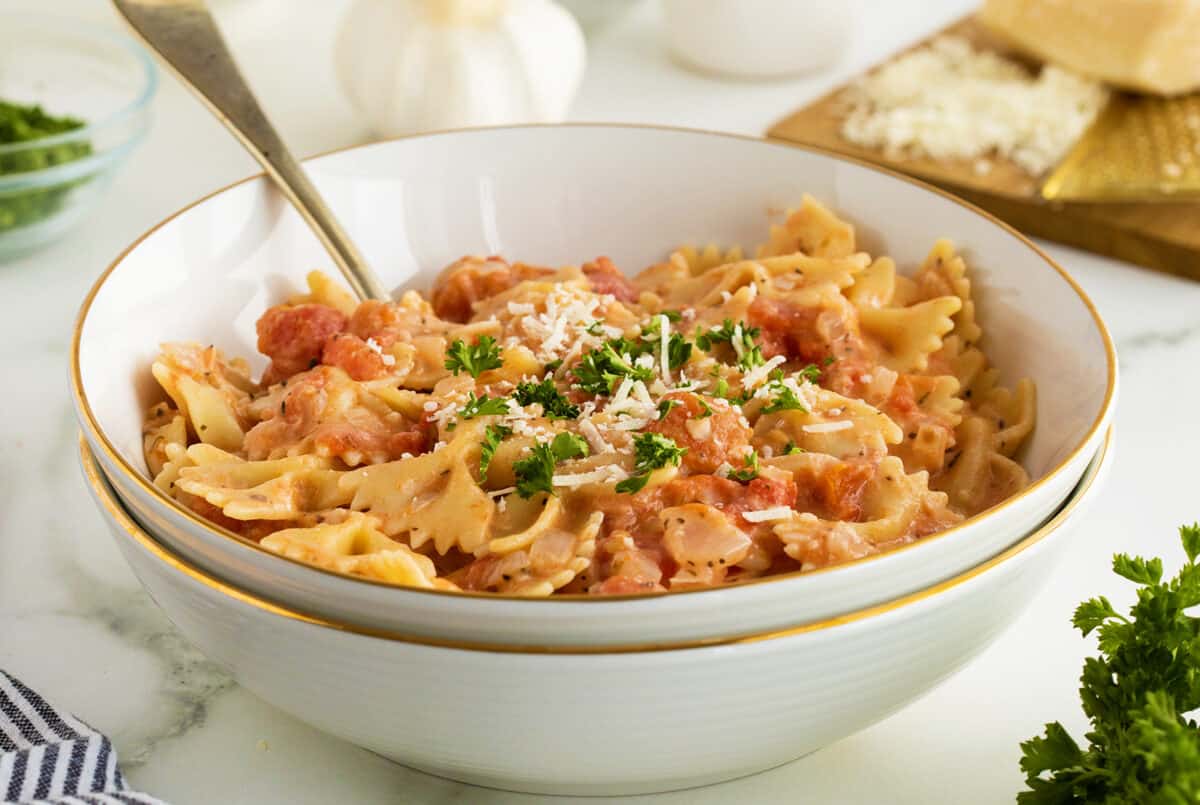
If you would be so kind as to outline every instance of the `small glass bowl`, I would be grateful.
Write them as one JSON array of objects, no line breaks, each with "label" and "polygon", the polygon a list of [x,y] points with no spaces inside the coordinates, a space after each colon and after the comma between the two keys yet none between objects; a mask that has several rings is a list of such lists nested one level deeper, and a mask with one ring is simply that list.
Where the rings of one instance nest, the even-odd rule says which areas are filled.
[{"label": "small glass bowl", "polygon": [[150,103],[157,86],[157,72],[149,55],[131,39],[99,27],[52,16],[6,14],[0,29],[0,99],[15,103],[41,105],[48,114],[82,119],[86,124],[75,130],[26,142],[0,144],[0,260],[32,250],[54,241],[82,220],[101,198],[119,166],[145,136],[150,122]]}]

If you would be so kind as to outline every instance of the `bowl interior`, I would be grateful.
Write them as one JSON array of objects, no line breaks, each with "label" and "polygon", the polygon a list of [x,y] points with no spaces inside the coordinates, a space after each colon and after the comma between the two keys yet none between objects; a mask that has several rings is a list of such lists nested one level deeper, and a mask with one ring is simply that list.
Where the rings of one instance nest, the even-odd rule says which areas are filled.
[{"label": "bowl interior", "polygon": [[[1006,381],[1030,376],[1038,385],[1038,426],[1021,459],[1035,480],[1052,472],[1084,443],[1105,416],[1115,382],[1111,344],[1094,310],[1069,279],[1020,236],[948,196],[868,167],[790,146],[732,136],[668,129],[585,125],[468,130],[384,142],[320,157],[307,163],[316,182],[385,283],[394,288],[427,288],[442,266],[466,253],[493,254],[549,265],[577,263],[605,254],[631,274],[663,258],[671,248],[686,243],[754,246],[806,191],[855,223],[864,250],[893,256],[903,271],[913,271],[938,237],[954,239],[966,256],[988,353]],[[256,357],[254,323],[265,308],[302,287],[304,274],[315,267],[333,271],[319,244],[283,199],[261,178],[240,183],[194,205],[153,230],[117,260],[85,306],[77,336],[78,389],[102,436],[135,474],[146,474],[141,451],[141,413],[161,397],[148,369],[162,340],[197,340],[245,357]]]}]

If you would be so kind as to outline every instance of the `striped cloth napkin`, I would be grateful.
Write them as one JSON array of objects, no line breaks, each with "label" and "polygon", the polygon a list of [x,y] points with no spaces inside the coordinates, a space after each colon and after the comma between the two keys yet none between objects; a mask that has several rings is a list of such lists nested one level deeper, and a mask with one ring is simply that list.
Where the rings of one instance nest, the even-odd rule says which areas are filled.
[{"label": "striped cloth napkin", "polygon": [[112,745],[108,739],[71,715],[56,710],[37,694],[10,675],[0,669],[0,802],[27,805],[114,805],[121,803],[144,805],[165,805],[159,799],[127,790]]}]

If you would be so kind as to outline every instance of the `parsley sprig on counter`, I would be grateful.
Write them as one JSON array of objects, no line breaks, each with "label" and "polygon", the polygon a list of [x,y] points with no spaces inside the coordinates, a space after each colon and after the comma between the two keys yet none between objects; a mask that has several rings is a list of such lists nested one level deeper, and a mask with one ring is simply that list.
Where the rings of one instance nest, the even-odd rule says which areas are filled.
[{"label": "parsley sprig on counter", "polygon": [[455,340],[448,349],[444,365],[446,369],[457,375],[461,372],[466,372],[476,379],[485,371],[502,367],[502,361],[499,347],[493,337],[485,335],[479,337],[474,344],[468,345],[461,339]]},{"label": "parsley sprig on counter", "polygon": [[634,438],[635,465],[634,470],[636,474],[618,483],[615,490],[619,493],[635,493],[644,488],[652,471],[670,465],[678,466],[687,449],[678,446],[676,442],[670,438],[654,432],[638,433]]},{"label": "parsley sprig on counter", "polygon": [[556,435],[552,442],[536,444],[531,450],[529,456],[513,463],[513,467],[517,480],[516,491],[523,498],[528,498],[540,492],[553,494],[553,478],[555,466],[560,462],[574,458],[584,458],[590,454],[590,449],[586,441],[577,434],[563,432]]},{"label": "parsley sprig on counter", "polygon": [[1200,724],[1185,715],[1200,708],[1200,618],[1187,614],[1187,610],[1200,604],[1200,525],[1180,527],[1180,537],[1188,561],[1174,578],[1163,582],[1163,562],[1118,554],[1113,559],[1113,572],[1139,585],[1137,599],[1128,616],[1121,615],[1103,595],[1080,604],[1072,622],[1085,635],[1098,633],[1100,654],[1085,661],[1080,691],[1084,711],[1092,723],[1084,750],[1058,721],[1046,725],[1044,735],[1023,742],[1021,764],[1028,788],[1017,796],[1024,805],[1065,805],[1095,803],[1162,803],[1166,805],[1200,802]]}]

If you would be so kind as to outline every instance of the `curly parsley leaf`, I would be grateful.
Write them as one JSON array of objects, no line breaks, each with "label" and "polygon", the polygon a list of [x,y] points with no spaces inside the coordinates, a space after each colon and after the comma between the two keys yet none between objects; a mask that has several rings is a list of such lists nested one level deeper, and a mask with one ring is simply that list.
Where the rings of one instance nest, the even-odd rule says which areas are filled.
[{"label": "curly parsley leaf", "polygon": [[520,405],[524,406],[536,403],[541,405],[545,416],[551,419],[577,419],[580,413],[580,408],[571,402],[558,390],[553,381],[548,378],[538,383],[526,382],[519,383],[514,392],[514,397]]},{"label": "curly parsley leaf", "polygon": [[657,406],[658,417],[660,420],[666,418],[669,414],[671,410],[681,404],[677,399],[663,399]]},{"label": "curly parsley leaf", "polygon": [[1179,535],[1188,561],[1173,579],[1163,580],[1163,561],[1118,554],[1113,559],[1113,572],[1139,585],[1137,600],[1126,617],[1118,612],[1106,597],[1099,596],[1079,604],[1072,621],[1082,634],[1098,633],[1100,655],[1085,660],[1080,689],[1083,710],[1091,722],[1086,749],[1079,746],[1058,721],[1046,725],[1044,733],[1021,744],[1021,766],[1028,789],[1018,794],[1018,802],[1033,805],[1130,802],[1183,803],[1200,801],[1200,725],[1184,716],[1200,707],[1200,617],[1189,616],[1188,610],[1200,604],[1200,526],[1181,526]]},{"label": "curly parsley leaf", "polygon": [[534,446],[527,457],[513,463],[513,467],[517,480],[516,491],[523,498],[528,498],[540,492],[554,495],[553,484],[554,469],[559,462],[574,458],[580,458],[588,456],[590,452],[587,442],[577,434],[564,432],[558,434],[550,443],[540,442]]},{"label": "curly parsley leaf", "polygon": [[619,493],[635,493],[644,488],[652,471],[670,465],[678,466],[687,449],[679,446],[674,440],[661,434],[643,432],[634,436],[635,474],[617,484],[615,489]]},{"label": "curly parsley leaf", "polygon": [[512,429],[503,425],[487,425],[481,447],[481,454],[479,468],[481,481],[486,481],[488,469],[496,451],[502,441],[512,434]]},{"label": "curly parsley leaf", "polygon": [[796,391],[780,382],[774,380],[768,389],[775,394],[772,401],[762,409],[762,413],[767,414],[785,410],[796,410],[807,412],[807,408],[797,395]]},{"label": "curly parsley leaf", "polygon": [[789,455],[798,454],[806,452],[804,448],[797,446],[794,442],[789,440],[786,444],[783,450],[783,455]]},{"label": "curly parsley leaf", "polygon": [[457,375],[461,372],[465,372],[476,378],[485,371],[502,367],[500,349],[493,337],[484,335],[479,337],[474,344],[468,345],[461,339],[457,339],[449,346],[444,364],[445,368]]},{"label": "curly parsley leaf", "polygon": [[695,342],[702,351],[711,352],[714,346],[723,343],[729,344],[738,357],[736,364],[745,371],[765,363],[761,348],[755,340],[760,334],[759,328],[750,327],[743,322],[736,322],[726,318],[719,327],[713,327],[706,331],[698,330]]},{"label": "curly parsley leaf", "polygon": [[744,461],[744,468],[730,471],[729,477],[735,480],[745,483],[757,478],[759,474],[759,457],[757,453],[752,451],[745,456]]},{"label": "curly parsley leaf", "polygon": [[465,419],[471,419],[482,416],[490,416],[505,415],[509,411],[506,398],[492,398],[485,394],[477,398],[473,392],[468,392],[467,400],[459,410],[459,416]]},{"label": "curly parsley leaf", "polygon": [[632,341],[624,338],[610,340],[601,346],[586,353],[572,371],[579,387],[592,394],[611,394],[616,385],[626,377],[647,382],[653,379],[653,373],[650,368],[638,366],[634,362],[638,356],[648,353],[651,347],[645,342]]}]

